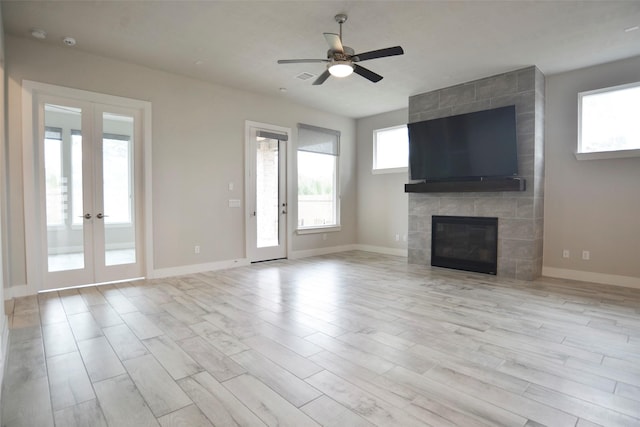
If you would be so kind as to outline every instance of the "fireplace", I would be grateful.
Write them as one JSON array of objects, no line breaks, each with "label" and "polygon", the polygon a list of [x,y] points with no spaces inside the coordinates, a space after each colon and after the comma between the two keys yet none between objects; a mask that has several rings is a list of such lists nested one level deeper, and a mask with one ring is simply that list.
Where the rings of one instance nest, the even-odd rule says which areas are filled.
[{"label": "fireplace", "polygon": [[495,275],[497,271],[497,250],[498,218],[489,217],[439,216],[433,215],[432,223],[431,265],[441,267],[491,274]]}]

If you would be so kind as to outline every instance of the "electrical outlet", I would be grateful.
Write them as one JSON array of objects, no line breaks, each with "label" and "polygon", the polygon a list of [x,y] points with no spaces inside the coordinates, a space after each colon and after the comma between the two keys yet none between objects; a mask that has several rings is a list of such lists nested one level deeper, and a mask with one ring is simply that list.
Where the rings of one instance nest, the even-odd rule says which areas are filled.
[{"label": "electrical outlet", "polygon": [[194,252],[195,254],[199,254],[200,252],[200,247],[201,246],[198,245],[194,246]]},{"label": "electrical outlet", "polygon": [[570,258],[570,251],[568,249],[564,249],[562,253],[562,257],[565,258]]},{"label": "electrical outlet", "polygon": [[399,241],[400,240],[400,236],[399,234],[395,234],[395,241]]},{"label": "electrical outlet", "polygon": [[586,250],[583,250],[582,253],[582,259],[585,260],[590,260],[590,252]]}]

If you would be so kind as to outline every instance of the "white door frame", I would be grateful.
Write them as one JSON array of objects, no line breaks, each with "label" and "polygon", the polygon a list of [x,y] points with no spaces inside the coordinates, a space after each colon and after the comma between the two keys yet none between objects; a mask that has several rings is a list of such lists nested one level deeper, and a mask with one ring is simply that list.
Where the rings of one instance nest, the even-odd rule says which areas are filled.
[{"label": "white door frame", "polygon": [[59,86],[24,80],[22,84],[22,132],[25,246],[27,255],[26,260],[26,295],[34,294],[43,289],[44,285],[43,279],[46,262],[42,259],[44,240],[40,226],[41,206],[36,189],[40,171],[39,165],[42,160],[34,146],[40,135],[41,124],[34,121],[34,117],[41,117],[37,112],[38,98],[42,96],[52,96],[140,110],[142,134],[142,173],[143,223],[143,246],[139,252],[144,258],[143,273],[146,277],[153,273],[152,199],[151,140],[151,106],[150,102]]},{"label": "white door frame", "polygon": [[245,183],[245,256],[249,262],[255,261],[251,257],[252,252],[251,248],[256,241],[252,233],[254,219],[253,216],[255,200],[254,190],[255,186],[253,182],[255,178],[249,175],[253,169],[252,162],[252,156],[254,156],[250,149],[252,145],[252,128],[279,133],[287,135],[288,139],[285,144],[286,162],[284,169],[286,176],[285,192],[284,197],[286,204],[285,208],[287,213],[284,219],[283,223],[285,227],[284,238],[285,253],[287,258],[291,258],[291,244],[292,230],[290,205],[291,201],[291,172],[290,170],[292,146],[292,133],[290,128],[247,120],[245,123],[245,175],[244,179]]}]

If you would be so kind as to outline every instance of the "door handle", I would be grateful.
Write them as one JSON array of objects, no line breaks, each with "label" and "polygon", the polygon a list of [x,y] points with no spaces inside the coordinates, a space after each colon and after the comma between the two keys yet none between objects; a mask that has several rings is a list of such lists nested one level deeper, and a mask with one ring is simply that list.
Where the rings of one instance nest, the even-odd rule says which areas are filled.
[{"label": "door handle", "polygon": [[108,217],[108,215],[105,215],[101,213],[99,213],[95,216],[99,219],[102,219]]},{"label": "door handle", "polygon": [[87,220],[92,218],[92,215],[90,213],[86,213],[85,215],[78,216],[82,218],[87,219]]}]

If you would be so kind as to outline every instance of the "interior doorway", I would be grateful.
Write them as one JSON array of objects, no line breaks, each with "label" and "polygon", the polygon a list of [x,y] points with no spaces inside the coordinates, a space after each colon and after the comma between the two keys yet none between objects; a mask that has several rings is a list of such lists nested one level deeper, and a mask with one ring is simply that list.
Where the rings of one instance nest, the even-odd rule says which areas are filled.
[{"label": "interior doorway", "polygon": [[[24,142],[25,220],[28,252],[33,255],[27,258],[28,282],[36,291],[138,278],[145,276],[145,249],[143,149],[145,134],[144,127],[145,108],[129,103],[98,102],[93,96],[81,96],[90,93],[64,88],[51,89],[49,85],[34,84],[36,88],[28,87],[33,114],[32,135]],[[106,101],[114,101],[115,97],[104,96]]]}]

